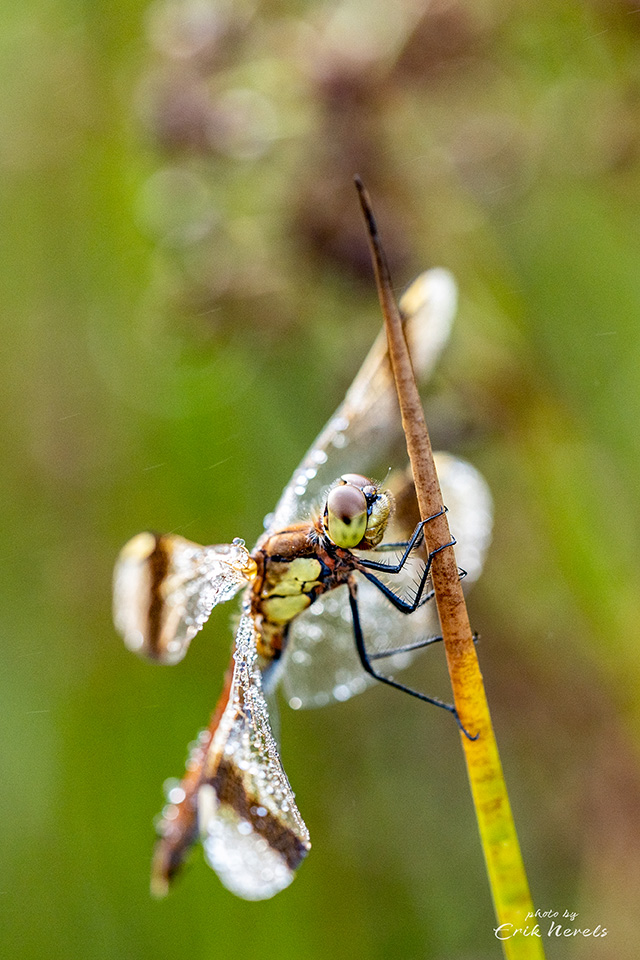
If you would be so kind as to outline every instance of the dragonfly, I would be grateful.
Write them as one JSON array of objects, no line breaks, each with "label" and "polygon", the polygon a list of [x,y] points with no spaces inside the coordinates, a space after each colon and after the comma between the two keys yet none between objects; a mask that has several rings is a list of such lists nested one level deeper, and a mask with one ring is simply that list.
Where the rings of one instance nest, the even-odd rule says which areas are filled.
[{"label": "dragonfly", "polygon": [[[270,717],[269,701],[277,687],[294,710],[344,701],[379,681],[450,711],[460,726],[454,707],[397,681],[396,673],[407,667],[419,650],[440,640],[428,571],[434,553],[457,542],[456,556],[470,584],[480,574],[491,535],[492,509],[488,486],[474,466],[448,453],[434,455],[454,540],[427,554],[414,488],[403,450],[401,420],[383,330],[340,405],[294,472],[252,551],[239,539],[224,545],[201,546],[175,534],[138,533],[120,552],[114,576],[114,621],[128,648],[159,663],[177,664],[216,606],[243,591],[231,659],[220,698],[208,725],[191,748],[183,780],[171,782],[160,820],[152,867],[152,893],[164,896],[193,844],[200,840],[207,861],[230,892],[249,900],[268,899],[288,886],[310,848],[310,839],[281,760]],[[458,295],[450,272],[438,267],[419,275],[398,302],[414,368],[421,382],[428,382],[450,334]],[[369,478],[387,474],[383,483]]]}]

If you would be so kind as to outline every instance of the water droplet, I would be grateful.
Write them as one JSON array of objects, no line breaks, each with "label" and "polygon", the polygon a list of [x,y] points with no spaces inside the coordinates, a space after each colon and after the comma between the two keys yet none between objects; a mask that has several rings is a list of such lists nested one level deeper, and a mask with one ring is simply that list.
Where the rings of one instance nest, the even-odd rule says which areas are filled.
[{"label": "water droplet", "polygon": [[352,692],[347,684],[339,684],[333,688],[333,695],[335,699],[342,702],[348,700],[352,696]]},{"label": "water droplet", "polygon": [[185,798],[186,794],[184,789],[179,786],[175,786],[169,791],[167,795],[167,799],[173,804],[180,804]]}]

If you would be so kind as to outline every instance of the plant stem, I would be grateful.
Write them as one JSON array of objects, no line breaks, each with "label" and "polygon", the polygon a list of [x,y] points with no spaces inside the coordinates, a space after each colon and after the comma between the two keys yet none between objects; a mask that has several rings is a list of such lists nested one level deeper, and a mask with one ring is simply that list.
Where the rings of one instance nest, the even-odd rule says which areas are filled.
[{"label": "plant stem", "polygon": [[[432,566],[432,578],[456,709],[462,726],[476,738],[472,740],[460,732],[497,921],[497,932],[507,960],[539,960],[544,957],[541,938],[535,931],[534,911],[509,801],[453,549],[445,549],[435,555]],[[420,512],[423,519],[438,513],[443,505],[428,432],[397,305],[393,294],[389,272],[367,191],[357,177],[356,184],[367,226],[379,297],[385,321],[391,364],[395,380]],[[444,513],[426,525],[424,532],[428,551],[451,540],[447,518]]]}]

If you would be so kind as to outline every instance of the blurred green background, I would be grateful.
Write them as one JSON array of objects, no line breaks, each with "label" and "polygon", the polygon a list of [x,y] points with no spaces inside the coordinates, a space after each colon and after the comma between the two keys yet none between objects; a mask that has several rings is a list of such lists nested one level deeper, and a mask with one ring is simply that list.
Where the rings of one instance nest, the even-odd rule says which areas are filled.
[{"label": "blurred green background", "polygon": [[[292,887],[269,903],[251,904],[232,898],[197,854],[168,901],[148,898],[148,864],[163,779],[181,774],[187,745],[213,708],[230,648],[229,610],[218,610],[182,665],[155,668],[126,653],[110,622],[110,579],[116,551],[138,529],[173,530],[200,542],[252,541],[299,458],[338,402],[381,324],[351,175],[360,172],[373,196],[398,289],[426,266],[441,264],[455,272],[461,291],[459,318],[427,411],[437,443],[471,459],[486,474],[495,498],[495,537],[484,575],[470,597],[471,615],[535,902],[539,909],[578,912],[577,925],[608,928],[606,939],[573,938],[547,944],[550,958],[636,958],[640,885],[639,652],[640,382],[640,11],[625,0],[515,2],[456,0],[240,0],[34,1],[27,5],[6,0],[0,12],[1,77],[2,576],[0,944],[10,958],[321,958],[486,958],[500,956],[456,728],[450,719],[383,688],[317,713],[282,713],[282,755],[315,846]],[[436,651],[422,661],[424,690],[447,693]]]}]

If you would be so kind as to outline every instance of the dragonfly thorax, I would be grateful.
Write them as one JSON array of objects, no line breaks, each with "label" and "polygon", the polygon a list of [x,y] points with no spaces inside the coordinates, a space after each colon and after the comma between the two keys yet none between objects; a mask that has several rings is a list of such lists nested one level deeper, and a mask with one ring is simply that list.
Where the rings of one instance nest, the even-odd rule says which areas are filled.
[{"label": "dragonfly thorax", "polygon": [[332,487],[328,494],[322,519],[325,534],[334,545],[344,549],[371,549],[381,542],[390,516],[393,502],[391,494],[387,491],[381,490],[377,484],[365,477],[358,474],[343,474]]}]

